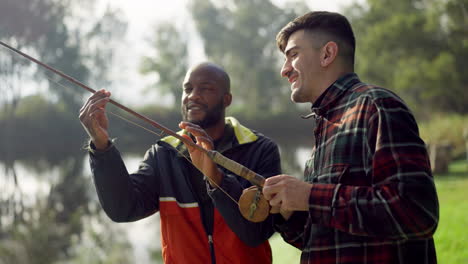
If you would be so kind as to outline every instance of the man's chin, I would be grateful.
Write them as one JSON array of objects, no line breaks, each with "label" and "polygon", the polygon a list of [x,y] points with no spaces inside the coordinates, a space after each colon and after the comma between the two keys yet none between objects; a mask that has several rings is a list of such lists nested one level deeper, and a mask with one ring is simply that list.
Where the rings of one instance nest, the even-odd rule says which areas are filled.
[{"label": "man's chin", "polygon": [[198,125],[199,125],[203,123],[203,119],[192,119],[190,118],[184,121],[192,123]]},{"label": "man's chin", "polygon": [[201,115],[188,115],[186,116],[186,120],[184,121],[190,122],[196,124],[203,123],[204,119],[205,119],[205,115],[203,114]]},{"label": "man's chin", "polygon": [[299,93],[297,93],[297,90],[292,90],[290,98],[292,102],[297,103],[302,103],[303,101]]}]

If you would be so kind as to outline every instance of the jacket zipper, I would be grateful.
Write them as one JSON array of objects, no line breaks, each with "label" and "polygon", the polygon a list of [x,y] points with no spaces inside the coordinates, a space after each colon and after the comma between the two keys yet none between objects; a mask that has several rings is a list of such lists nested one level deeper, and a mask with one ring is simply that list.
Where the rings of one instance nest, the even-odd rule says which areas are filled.
[{"label": "jacket zipper", "polygon": [[212,261],[211,262],[212,264],[216,264],[216,261],[214,248],[214,244],[212,235],[208,235],[208,242],[210,250],[211,258]]}]

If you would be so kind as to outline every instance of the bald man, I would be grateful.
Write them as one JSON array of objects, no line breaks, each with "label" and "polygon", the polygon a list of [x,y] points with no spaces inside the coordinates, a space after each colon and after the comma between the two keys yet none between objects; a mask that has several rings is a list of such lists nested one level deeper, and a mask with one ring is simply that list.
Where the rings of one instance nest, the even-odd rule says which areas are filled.
[{"label": "bald man", "polygon": [[[271,217],[260,223],[252,223],[242,217],[236,204],[232,199],[238,201],[243,189],[251,185],[248,181],[218,167],[202,153],[192,149],[188,151],[186,146],[177,138],[170,136],[163,138],[150,147],[146,153],[136,172],[129,174],[115,145],[110,139],[108,131],[108,120],[105,113],[105,106],[109,102],[110,92],[101,89],[90,97],[80,111],[80,121],[91,139],[89,145],[90,163],[97,192],[103,209],[112,220],[118,222],[127,222],[139,220],[160,211],[162,255],[166,263],[272,263],[271,250],[267,240],[273,233],[272,221]],[[231,104],[230,81],[228,74],[219,66],[211,63],[201,63],[191,68],[187,73],[183,82],[183,88],[181,112],[183,120],[180,124],[181,134],[207,149],[214,149],[241,164],[266,177],[279,174],[281,170],[279,152],[276,144],[261,134],[243,126],[234,118],[225,116],[225,109]]]}]

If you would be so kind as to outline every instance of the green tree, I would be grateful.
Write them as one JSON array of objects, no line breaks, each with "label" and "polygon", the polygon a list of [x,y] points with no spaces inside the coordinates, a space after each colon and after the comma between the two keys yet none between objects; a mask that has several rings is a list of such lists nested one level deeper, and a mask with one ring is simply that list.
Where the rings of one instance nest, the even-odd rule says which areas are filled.
[{"label": "green tree", "polygon": [[[289,90],[281,87],[287,86],[280,78],[279,73],[281,58],[275,43],[275,37],[280,28],[297,14],[293,9],[282,10],[271,2],[263,0],[227,1],[194,0],[188,5],[198,34],[201,38],[207,59],[224,67],[230,75],[233,93],[235,98],[233,107],[235,112],[241,112],[250,117],[262,115],[263,116],[289,110],[291,106],[289,99]],[[152,41],[152,45],[155,49],[156,56],[144,58],[142,64],[142,73],[149,74],[157,73],[158,79],[155,86],[160,87],[160,91],[172,93],[176,99],[176,107],[180,105],[181,81],[187,69],[188,48],[191,43],[188,32],[181,31],[171,24],[167,23],[158,28]]]},{"label": "green tree", "polygon": [[156,51],[156,56],[145,56],[141,62],[140,72],[144,74],[157,74],[157,82],[149,86],[147,90],[157,88],[161,92],[167,94],[172,94],[175,102],[173,107],[178,109],[181,103],[182,87],[182,82],[185,74],[188,68],[188,43],[187,34],[180,32],[172,23],[163,23],[156,28],[155,34],[149,43]]},{"label": "green tree", "polygon": [[[0,112],[0,165],[5,168],[5,173],[0,175],[0,263],[55,263],[73,258],[75,245],[85,231],[84,218],[92,215],[87,206],[97,201],[91,201],[88,191],[92,189],[89,177],[83,177],[83,157],[80,150],[84,136],[76,117],[77,110],[82,103],[82,88],[72,89],[64,87],[56,82],[62,82],[67,86],[72,86],[51,73],[18,56],[1,47],[0,66],[0,105],[5,111]],[[48,64],[84,82],[93,82],[100,85],[108,85],[107,72],[118,37],[125,32],[125,23],[120,19],[117,11],[108,9],[101,17],[92,12],[92,1],[86,0],[82,2],[46,0],[7,0],[1,2],[0,15],[0,39],[22,50]],[[24,201],[26,183],[18,179],[16,168],[18,163],[29,168],[28,165],[37,172],[36,181],[47,181],[51,188],[45,193],[34,193],[33,203]],[[21,89],[24,85],[36,88],[47,86],[50,92],[46,95],[39,92],[33,96],[24,96]],[[44,176],[39,173],[43,167],[58,168],[55,176]],[[88,9],[82,13],[84,6]]]},{"label": "green tree", "polygon": [[198,32],[202,38],[206,54],[209,59],[225,67],[230,75],[233,88],[232,92],[235,96],[234,105],[250,117],[270,115],[272,113],[285,111],[291,107],[288,89],[282,89],[286,84],[280,80],[279,71],[281,63],[281,57],[276,46],[275,39],[277,33],[287,22],[295,17],[296,13],[291,9],[281,9],[269,1],[250,0],[240,1],[233,0],[229,1],[194,0],[190,7]]},{"label": "green tree", "polygon": [[403,97],[418,114],[426,116],[434,111],[445,112],[468,113],[468,97],[466,93],[468,77],[468,15],[467,11],[468,5],[466,0],[451,0],[447,1],[429,0],[369,0],[365,3],[353,5],[345,12],[351,19],[354,28],[357,41],[356,65],[357,71],[364,80],[395,90]]},{"label": "green tree", "polygon": [[[106,71],[111,61],[113,48],[116,43],[116,37],[120,37],[125,32],[126,24],[120,18],[117,10],[108,9],[102,17],[92,15],[91,9],[83,15],[79,12],[84,5],[92,6],[92,1],[87,0],[83,2],[44,0],[7,0],[2,2],[0,13],[0,40],[4,41],[27,52],[47,64],[84,82],[91,81],[101,85],[106,83]],[[49,83],[50,91],[60,100],[67,102],[67,108],[76,111],[82,103],[81,95],[86,91],[77,89],[65,89],[56,83],[60,78],[36,66],[34,79],[38,86],[46,79]],[[24,59],[12,58],[19,56],[11,52],[10,55],[0,61],[4,67],[0,70],[0,74],[11,81],[12,69],[20,68],[12,72],[23,78],[31,78],[31,71],[24,74],[25,70],[33,64]],[[19,94],[20,88],[16,84],[13,94]],[[6,89],[9,87],[0,87],[0,92]],[[2,52],[9,52],[2,47]],[[19,96],[11,96],[16,99]],[[22,72],[21,76],[18,72]]]}]

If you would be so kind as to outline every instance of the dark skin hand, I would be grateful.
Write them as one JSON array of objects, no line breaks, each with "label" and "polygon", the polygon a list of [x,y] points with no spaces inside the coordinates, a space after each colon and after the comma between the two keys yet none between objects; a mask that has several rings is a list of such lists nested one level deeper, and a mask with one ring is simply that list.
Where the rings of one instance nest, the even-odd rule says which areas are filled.
[{"label": "dark skin hand", "polygon": [[110,99],[110,92],[103,89],[98,91],[88,98],[88,99],[80,110],[79,115],[80,121],[88,135],[89,135],[97,150],[105,150],[108,146],[109,139],[108,128],[108,119],[105,113],[105,108]]},{"label": "dark skin hand", "polygon": [[[217,166],[206,153],[192,146],[186,145],[188,150],[193,164],[209,179],[210,184],[214,187],[218,187],[221,183],[223,177],[223,173],[219,170]],[[196,144],[207,150],[213,150],[214,146],[213,142],[211,138],[206,132],[206,131],[197,125],[189,122],[182,122],[178,125],[182,129],[184,129],[195,137]],[[183,135],[183,137],[193,142],[193,140],[187,135]]]},{"label": "dark skin hand", "polygon": [[[186,144],[192,160],[193,164],[209,179],[209,183],[214,187],[219,187],[224,175],[214,162],[209,158],[207,154],[194,147],[192,147]],[[213,150],[214,146],[213,142],[211,138],[204,129],[195,124],[188,122],[179,122],[179,127],[186,130],[194,136],[197,143],[196,144],[207,150]],[[283,214],[283,210],[280,210],[280,206],[275,206],[277,207],[272,208],[272,213],[276,213],[280,212]],[[183,135],[183,137],[193,142],[192,138],[187,135]],[[243,191],[246,192],[247,188]],[[284,215],[287,214],[285,211]]]}]

